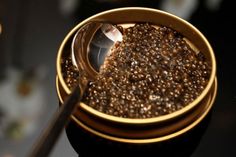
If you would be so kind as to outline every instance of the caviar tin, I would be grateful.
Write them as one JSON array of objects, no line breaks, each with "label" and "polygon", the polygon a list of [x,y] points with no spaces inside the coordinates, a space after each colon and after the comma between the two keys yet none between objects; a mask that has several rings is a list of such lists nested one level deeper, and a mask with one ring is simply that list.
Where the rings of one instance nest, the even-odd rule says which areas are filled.
[{"label": "caviar tin", "polygon": [[102,113],[94,109],[83,103],[78,106],[71,118],[79,128],[93,135],[109,141],[114,141],[122,143],[137,144],[141,144],[156,143],[177,137],[189,131],[199,124],[209,113],[213,105],[216,95],[217,90],[216,67],[216,63],[214,53],[208,41],[200,31],[189,23],[182,19],[174,15],[159,10],[147,8],[135,7],[130,7],[128,8],[121,8],[105,11],[88,18],[80,23],[71,30],[64,39],[59,49],[56,62],[57,69],[56,84],[58,97],[61,104],[63,104],[64,100],[71,92],[63,79],[62,66],[62,61],[63,57],[70,54],[70,48],[73,37],[77,30],[86,23],[92,21],[107,21],[116,24],[127,24],[141,22],[147,22],[156,25],[160,25],[169,27],[177,31],[187,38],[190,42],[194,44],[193,48],[203,52],[210,63],[211,67],[211,74],[208,83],[202,93],[192,102],[183,108],[179,110],[169,114],[153,118],[140,119],[122,118]]}]

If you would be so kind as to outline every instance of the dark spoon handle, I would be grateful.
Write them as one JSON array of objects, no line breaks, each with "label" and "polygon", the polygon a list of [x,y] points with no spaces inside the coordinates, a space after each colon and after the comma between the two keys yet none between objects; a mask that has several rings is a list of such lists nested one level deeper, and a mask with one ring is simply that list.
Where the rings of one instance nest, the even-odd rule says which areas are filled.
[{"label": "dark spoon handle", "polygon": [[54,115],[49,125],[44,131],[34,146],[28,157],[47,157],[55,144],[65,126],[69,120],[70,116],[73,112],[75,108],[76,104],[77,105],[81,98],[81,92],[79,86],[77,86],[69,96],[66,100],[65,102]]}]

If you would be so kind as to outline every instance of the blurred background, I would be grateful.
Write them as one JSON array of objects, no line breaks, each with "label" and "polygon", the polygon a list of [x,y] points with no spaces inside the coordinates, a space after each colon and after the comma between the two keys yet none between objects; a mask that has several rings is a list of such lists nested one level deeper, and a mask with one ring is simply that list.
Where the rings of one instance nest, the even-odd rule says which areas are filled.
[{"label": "blurred background", "polygon": [[[236,64],[234,56],[235,50],[236,25],[235,24],[233,1],[219,0],[88,0],[4,0],[0,0],[0,157],[24,157],[28,153],[30,148],[42,131],[47,125],[51,117],[58,107],[58,102],[55,85],[56,67],[56,59],[57,51],[63,39],[66,35],[77,23],[90,16],[104,10],[121,7],[134,6],[150,7],[167,11],[185,19],[197,27],[208,39],[214,49],[217,61],[218,89],[218,93],[211,117],[211,121],[198,146],[191,157],[200,157],[211,156],[218,157],[225,156],[227,157],[236,156],[235,142],[236,138],[236,81],[235,70]],[[55,146],[51,155],[53,157],[78,156],[71,146],[66,136],[65,131]]]}]

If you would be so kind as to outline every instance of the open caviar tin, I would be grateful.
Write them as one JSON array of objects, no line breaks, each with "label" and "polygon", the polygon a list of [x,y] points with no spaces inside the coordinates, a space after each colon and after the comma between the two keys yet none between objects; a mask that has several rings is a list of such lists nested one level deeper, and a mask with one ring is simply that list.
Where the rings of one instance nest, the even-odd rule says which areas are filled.
[{"label": "open caviar tin", "polygon": [[181,109],[172,113],[165,115],[153,118],[139,119],[123,118],[110,115],[100,112],[89,106],[83,103],[80,104],[73,115],[71,115],[72,120],[77,124],[79,128],[84,130],[87,132],[105,139],[124,143],[143,144],[159,142],[174,138],[187,132],[200,123],[212,108],[216,95],[217,90],[216,69],[216,65],[214,53],[209,43],[202,33],[189,23],[182,19],[171,14],[155,9],[135,7],[122,8],[106,11],[95,15],[83,21],[73,28],[67,35],[60,46],[57,57],[56,66],[57,64],[57,71],[56,84],[58,96],[61,104],[63,104],[64,100],[71,92],[64,80],[62,68],[62,59],[70,54],[71,43],[76,32],[81,27],[86,23],[92,21],[108,21],[114,24],[127,24],[141,22],[147,22],[156,25],[160,25],[169,27],[179,32],[191,42],[200,51],[205,55],[211,66],[211,74],[207,85],[200,95],[192,102]]}]

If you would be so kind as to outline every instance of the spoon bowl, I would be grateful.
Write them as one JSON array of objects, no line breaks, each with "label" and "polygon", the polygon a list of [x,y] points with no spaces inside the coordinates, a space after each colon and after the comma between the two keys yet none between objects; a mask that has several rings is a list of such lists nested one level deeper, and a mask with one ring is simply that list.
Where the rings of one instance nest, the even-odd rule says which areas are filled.
[{"label": "spoon bowl", "polygon": [[112,24],[99,22],[89,22],[80,28],[76,33],[73,39],[71,47],[71,56],[73,65],[78,68],[80,74],[84,76],[89,80],[93,80],[99,71],[99,70],[105,59],[109,54],[110,50],[114,45],[117,41],[122,41],[122,33],[114,26]]}]

